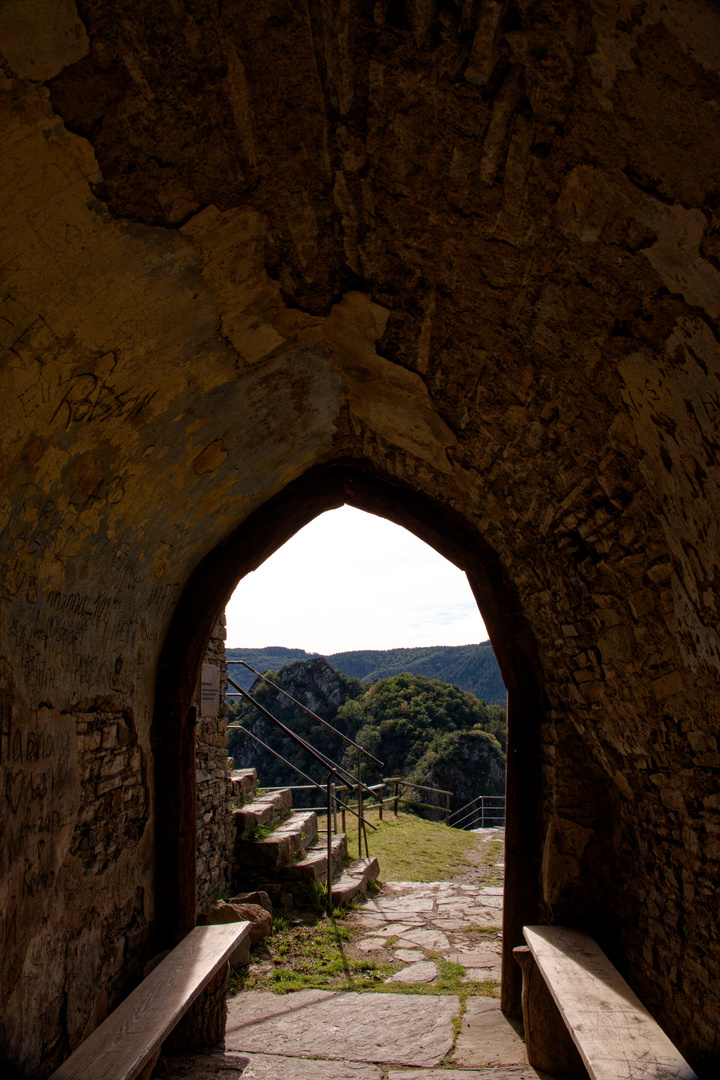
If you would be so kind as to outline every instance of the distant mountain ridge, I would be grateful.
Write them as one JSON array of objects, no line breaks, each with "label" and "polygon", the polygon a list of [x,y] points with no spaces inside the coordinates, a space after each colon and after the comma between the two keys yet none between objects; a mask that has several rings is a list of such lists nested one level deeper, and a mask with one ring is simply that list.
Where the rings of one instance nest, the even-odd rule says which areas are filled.
[{"label": "distant mountain ridge", "polygon": [[[478,644],[459,646],[444,646],[339,652],[325,656],[329,663],[343,674],[356,677],[368,683],[407,672],[421,675],[457,686],[489,704],[497,704],[506,707],[506,691],[492,647],[488,641]],[[260,649],[227,648],[228,661],[244,661],[261,673],[270,670],[275,671],[297,660],[305,661],[321,655],[275,645]],[[255,677],[246,669],[236,666],[231,671],[232,677],[245,689],[249,689]]]}]

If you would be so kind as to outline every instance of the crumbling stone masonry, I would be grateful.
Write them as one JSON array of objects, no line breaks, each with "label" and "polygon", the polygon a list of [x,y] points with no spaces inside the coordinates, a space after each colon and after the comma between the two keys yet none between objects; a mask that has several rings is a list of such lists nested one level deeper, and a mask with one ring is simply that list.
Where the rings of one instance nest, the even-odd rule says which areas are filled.
[{"label": "crumbling stone masonry", "polygon": [[316,514],[347,502],[406,525],[468,572],[509,691],[503,1006],[518,1009],[518,977],[509,955],[524,922],[555,921],[590,931],[695,1068],[715,1078],[720,1066],[720,939],[716,924],[720,859],[720,563],[720,9],[714,0],[496,0],[296,5],[288,1],[5,0],[0,6],[0,949],[0,1054],[43,1080],[131,985],[148,955],[181,939],[198,917],[197,692],[205,648],[235,584]]},{"label": "crumbling stone masonry", "polygon": [[220,671],[219,690],[219,711],[217,715],[204,715],[200,696],[197,702],[196,776],[197,782],[197,901],[199,913],[204,913],[214,901],[229,890],[234,853],[235,831],[232,815],[232,790],[226,745],[227,737],[227,665],[225,655],[225,618],[224,613],[215,625],[204,658],[204,664],[217,667]]}]

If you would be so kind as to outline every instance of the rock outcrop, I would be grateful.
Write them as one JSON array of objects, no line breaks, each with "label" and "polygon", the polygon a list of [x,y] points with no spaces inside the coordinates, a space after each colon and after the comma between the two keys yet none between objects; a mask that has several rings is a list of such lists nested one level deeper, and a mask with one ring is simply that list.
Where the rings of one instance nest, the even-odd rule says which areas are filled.
[{"label": "rock outcrop", "polygon": [[[453,792],[450,804],[451,811],[456,811],[480,795],[503,795],[505,790],[505,757],[494,737],[483,731],[465,731],[446,735],[429,749],[420,759],[408,778],[412,782]],[[418,801],[445,808],[445,799],[425,791],[418,794]]]}]

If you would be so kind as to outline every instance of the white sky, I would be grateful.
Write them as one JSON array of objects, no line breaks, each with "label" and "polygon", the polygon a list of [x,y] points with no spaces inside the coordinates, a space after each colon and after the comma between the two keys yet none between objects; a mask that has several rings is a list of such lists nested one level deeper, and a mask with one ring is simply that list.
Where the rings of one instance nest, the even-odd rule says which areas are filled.
[{"label": "white sky", "polygon": [[227,606],[227,646],[251,648],[279,645],[327,654],[352,650],[480,643],[488,637],[465,574],[408,531],[384,519],[347,506],[323,514],[306,526],[255,571],[241,581]]}]

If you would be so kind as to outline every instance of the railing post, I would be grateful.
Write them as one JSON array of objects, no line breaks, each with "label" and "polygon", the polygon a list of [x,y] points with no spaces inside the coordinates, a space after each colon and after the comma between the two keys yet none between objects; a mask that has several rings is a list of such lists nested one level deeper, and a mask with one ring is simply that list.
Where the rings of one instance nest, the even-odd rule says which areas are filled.
[{"label": "railing post", "polygon": [[337,834],[338,831],[337,826],[337,810],[336,787],[335,782],[332,785],[332,795],[333,817],[333,833]]},{"label": "railing post", "polygon": [[341,807],[342,833],[346,833],[346,817],[345,800],[344,796],[347,789],[343,785],[342,789],[343,795],[343,804]]},{"label": "railing post", "polygon": [[449,826],[450,810],[450,795],[446,793],[446,807],[445,822],[446,826]]},{"label": "railing post", "polygon": [[379,820],[382,821],[383,819],[383,813],[384,791],[384,782],[379,785],[380,789],[379,810]]},{"label": "railing post", "polygon": [[362,841],[363,819],[363,804],[362,781],[361,771],[362,765],[362,753],[358,749],[357,756],[358,801],[358,858],[362,859]]},{"label": "railing post", "polygon": [[398,816],[399,789],[399,782],[395,781],[394,806],[394,816]]},{"label": "railing post", "polygon": [[327,888],[326,909],[328,917],[332,916],[333,907],[332,902],[332,832],[331,828],[332,800],[332,773],[328,773],[327,784]]},{"label": "railing post", "polygon": [[485,828],[485,796],[481,796],[481,828]]}]

